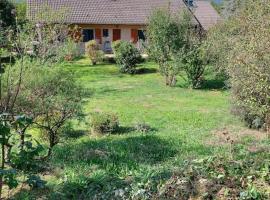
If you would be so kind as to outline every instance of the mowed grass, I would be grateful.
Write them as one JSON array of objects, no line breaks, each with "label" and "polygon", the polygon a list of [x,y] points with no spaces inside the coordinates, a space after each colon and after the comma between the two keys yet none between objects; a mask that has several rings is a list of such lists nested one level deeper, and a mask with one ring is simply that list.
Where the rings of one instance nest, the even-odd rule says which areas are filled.
[{"label": "mowed grass", "polygon": [[[89,116],[93,111],[115,112],[119,117],[121,128],[117,134],[101,137],[90,136],[89,118],[86,118],[86,122],[74,123],[74,128],[77,134],[75,138],[66,140],[55,148],[54,155],[51,161],[53,168],[52,172],[47,178],[50,191],[46,194],[52,199],[94,199],[95,195],[100,194],[105,195],[118,189],[144,187],[152,180],[157,180],[161,182],[176,168],[187,159],[198,159],[219,154],[226,154],[227,150],[224,146],[208,145],[213,138],[211,133],[215,130],[233,126],[242,127],[240,121],[230,114],[229,93],[225,90],[208,88],[199,90],[194,90],[187,88],[183,88],[184,83],[180,78],[178,84],[175,88],[166,87],[163,79],[157,71],[156,63],[148,62],[143,64],[139,67],[144,69],[144,73],[133,75],[126,75],[119,73],[116,64],[104,64],[90,67],[88,59],[82,59],[66,65],[64,69],[73,71],[79,82],[91,95],[84,97],[84,113]],[[145,122],[151,126],[151,132],[144,134],[137,132],[132,129],[135,122]]]}]

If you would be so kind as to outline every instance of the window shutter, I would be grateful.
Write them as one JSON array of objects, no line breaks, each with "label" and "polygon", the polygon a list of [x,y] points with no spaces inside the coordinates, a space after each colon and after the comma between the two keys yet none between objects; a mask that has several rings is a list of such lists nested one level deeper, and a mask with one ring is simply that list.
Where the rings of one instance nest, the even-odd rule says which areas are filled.
[{"label": "window shutter", "polygon": [[138,41],[138,30],[136,29],[131,29],[131,40],[133,43],[137,43]]},{"label": "window shutter", "polygon": [[101,45],[102,42],[101,29],[95,29],[95,39],[98,40],[98,41]]}]

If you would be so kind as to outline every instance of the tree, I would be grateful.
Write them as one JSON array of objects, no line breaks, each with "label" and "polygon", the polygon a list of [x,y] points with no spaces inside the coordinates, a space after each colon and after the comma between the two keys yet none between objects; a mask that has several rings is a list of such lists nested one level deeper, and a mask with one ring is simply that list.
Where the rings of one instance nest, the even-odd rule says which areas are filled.
[{"label": "tree", "polygon": [[81,110],[82,92],[82,88],[77,85],[73,75],[68,72],[63,72],[62,68],[47,68],[46,70],[42,70],[38,69],[39,73],[39,79],[32,77],[28,93],[32,93],[34,95],[24,95],[32,105],[29,110],[35,118],[34,125],[35,123],[39,129],[40,127],[43,131],[42,132],[47,140],[49,145],[49,148],[47,156],[51,156],[52,152],[54,146],[58,144],[60,140],[60,131],[69,119],[82,116]]},{"label": "tree", "polygon": [[159,64],[160,71],[163,76],[165,76],[165,81],[166,85],[170,86],[174,86],[176,83],[176,76],[179,72],[179,69],[177,65],[175,65],[175,60],[176,56],[181,49],[185,46],[187,38],[190,32],[194,30],[191,21],[191,16],[188,11],[184,11],[179,15],[171,15],[169,11],[164,9],[159,9],[154,11],[149,20],[149,25],[147,29],[147,36],[149,44],[149,53],[152,58]]},{"label": "tree", "polygon": [[0,0],[0,28],[6,28],[10,26],[14,26],[15,24],[15,7],[10,1],[6,0]]},{"label": "tree", "polygon": [[27,21],[27,15],[26,17],[27,10],[27,6],[26,1],[22,0],[24,1],[15,1],[13,0],[13,3],[16,9],[16,14],[19,26],[20,25],[24,25]]},{"label": "tree", "polygon": [[259,128],[264,124],[265,128],[269,130],[270,122],[269,118],[270,114],[270,59],[269,55],[270,51],[269,47],[270,45],[270,4],[257,0],[255,1],[247,0],[243,6],[232,16],[209,32],[206,47],[208,55],[213,64],[224,70],[229,75],[229,79],[232,90],[232,96],[236,113],[249,123],[249,127],[255,125]]},{"label": "tree", "polygon": [[[58,61],[66,50],[66,38],[56,49],[56,43],[52,43],[48,38],[51,36],[59,36],[59,34],[52,34],[48,36],[44,34],[43,30],[48,31],[47,27],[43,29],[36,30],[32,24],[25,24],[23,27],[19,26],[16,19],[16,24],[13,29],[4,32],[5,36],[8,36],[5,44],[8,49],[14,53],[13,57],[14,61],[1,66],[0,75],[0,158],[0,199],[2,196],[2,189],[4,185],[8,185],[10,189],[17,187],[19,182],[16,178],[17,170],[28,177],[26,181],[22,180],[22,184],[27,183],[32,186],[35,179],[40,182],[41,180],[32,173],[36,162],[41,159],[41,152],[43,148],[39,141],[35,141],[31,139],[31,135],[27,134],[29,127],[38,126],[41,130],[45,129],[49,139],[49,155],[58,141],[58,133],[67,120],[75,116],[79,112],[81,96],[80,91],[70,73],[64,71],[50,59],[52,55]],[[39,47],[44,47],[46,56],[31,54],[31,52],[34,48],[33,38],[37,38],[39,36],[44,36],[45,40],[41,37],[41,42]],[[49,51],[53,48],[53,54]],[[10,62],[12,59],[12,55],[10,55]],[[53,38],[55,42],[58,40]]]},{"label": "tree", "polygon": [[199,88],[201,85],[203,80],[203,76],[205,69],[206,64],[202,52],[202,47],[201,43],[202,43],[200,38],[197,34],[193,33],[191,33],[184,48],[177,54],[176,63],[178,66],[179,70],[180,70],[185,73],[182,77],[187,80],[188,84],[193,88]]}]

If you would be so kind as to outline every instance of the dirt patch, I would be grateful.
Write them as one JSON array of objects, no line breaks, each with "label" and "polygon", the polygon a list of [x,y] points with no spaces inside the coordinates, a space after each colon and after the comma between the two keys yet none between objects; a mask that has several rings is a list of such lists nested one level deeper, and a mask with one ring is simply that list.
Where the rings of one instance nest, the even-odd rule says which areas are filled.
[{"label": "dirt patch", "polygon": [[262,131],[248,129],[246,128],[239,128],[231,127],[229,128],[224,128],[215,130],[211,132],[212,137],[204,143],[208,144],[206,145],[217,146],[222,146],[224,145],[241,143],[246,139],[253,139],[250,145],[252,146],[248,147],[251,152],[256,152],[260,150],[266,150],[264,149],[260,149],[263,147],[257,143],[267,139],[267,133]]}]

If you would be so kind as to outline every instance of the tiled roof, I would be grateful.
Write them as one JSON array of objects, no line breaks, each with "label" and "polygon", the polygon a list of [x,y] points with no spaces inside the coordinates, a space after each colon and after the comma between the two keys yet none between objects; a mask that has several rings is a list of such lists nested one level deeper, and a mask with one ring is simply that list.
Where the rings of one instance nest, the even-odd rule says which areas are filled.
[{"label": "tiled roof", "polygon": [[170,0],[170,5],[168,0],[27,0],[28,4],[28,15],[30,19],[35,19],[35,15],[46,5],[48,5],[52,8],[56,10],[62,9],[64,8],[68,10],[68,17],[67,21],[70,23],[91,24],[146,24],[148,18],[152,11],[156,8],[167,8],[170,6],[170,8],[173,12],[177,12],[181,8],[185,6],[181,0]]},{"label": "tiled roof", "polygon": [[194,10],[193,12],[195,16],[205,31],[206,30],[207,30],[217,23],[221,20],[221,18],[217,11],[214,8],[209,1],[207,1],[197,0],[196,2],[195,0]]},{"label": "tiled roof", "polygon": [[[142,25],[147,24],[148,17],[150,16],[152,11],[157,8],[170,8],[173,14],[177,12],[181,9],[186,8],[186,6],[183,0],[27,0],[28,10],[28,15],[29,19],[34,20],[37,14],[48,5],[51,8],[55,10],[62,10],[64,9],[68,11],[66,22],[74,24],[117,24],[138,25]],[[219,16],[209,2],[203,1],[196,1],[196,6],[194,14],[199,22],[202,26],[206,30],[212,25],[216,23],[219,18]]]}]

